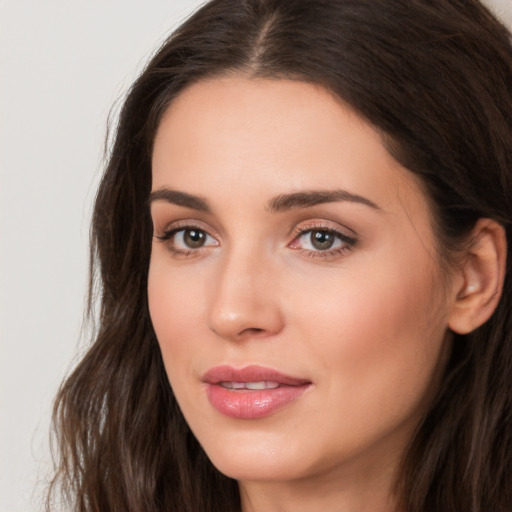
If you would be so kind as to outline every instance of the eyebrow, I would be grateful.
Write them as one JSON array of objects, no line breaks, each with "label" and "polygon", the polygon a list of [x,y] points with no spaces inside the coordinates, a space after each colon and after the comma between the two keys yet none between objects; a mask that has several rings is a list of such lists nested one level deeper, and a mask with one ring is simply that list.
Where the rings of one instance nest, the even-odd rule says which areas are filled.
[{"label": "eyebrow", "polygon": [[208,213],[211,213],[211,209],[208,204],[208,202],[204,198],[186,193],[166,188],[162,188],[150,193],[149,202],[150,204],[156,201],[163,201],[177,205]]},{"label": "eyebrow", "polygon": [[[271,199],[265,208],[272,213],[284,212],[289,210],[310,207],[320,204],[345,201],[362,204],[377,210],[381,210],[379,206],[368,198],[341,189],[333,190],[317,190],[296,192],[285,194],[281,194]],[[189,208],[208,213],[213,213],[206,199],[198,196],[166,188],[161,188],[151,193],[149,197],[149,203],[156,201],[163,201],[180,206]]]},{"label": "eyebrow", "polygon": [[272,212],[282,212],[292,209],[309,207],[324,203],[340,202],[343,201],[363,204],[377,210],[381,210],[379,206],[368,198],[358,195],[342,189],[336,189],[334,190],[321,190],[303,191],[286,194],[281,194],[269,201],[267,209]]}]

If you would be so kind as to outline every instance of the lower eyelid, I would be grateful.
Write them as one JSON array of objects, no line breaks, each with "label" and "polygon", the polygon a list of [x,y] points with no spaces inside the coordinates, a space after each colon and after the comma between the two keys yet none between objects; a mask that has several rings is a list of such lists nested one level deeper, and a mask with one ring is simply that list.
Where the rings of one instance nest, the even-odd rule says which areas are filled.
[{"label": "lower eyelid", "polygon": [[333,260],[339,258],[345,257],[347,253],[351,251],[352,247],[341,247],[341,248],[330,250],[322,251],[302,250],[298,250],[304,253],[303,255],[308,258],[312,259],[329,260]]}]

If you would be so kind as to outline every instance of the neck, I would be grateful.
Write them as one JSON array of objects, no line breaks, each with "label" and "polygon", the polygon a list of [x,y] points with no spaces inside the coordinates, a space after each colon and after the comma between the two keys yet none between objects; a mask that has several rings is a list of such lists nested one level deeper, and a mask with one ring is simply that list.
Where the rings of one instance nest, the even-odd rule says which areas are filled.
[{"label": "neck", "polygon": [[242,503],[242,512],[309,512],[313,510],[320,510],[328,512],[398,512],[396,498],[393,493],[396,461],[390,462],[385,466],[361,468],[348,467],[331,469],[327,472],[322,472],[308,478],[285,481],[247,481],[239,483]]}]

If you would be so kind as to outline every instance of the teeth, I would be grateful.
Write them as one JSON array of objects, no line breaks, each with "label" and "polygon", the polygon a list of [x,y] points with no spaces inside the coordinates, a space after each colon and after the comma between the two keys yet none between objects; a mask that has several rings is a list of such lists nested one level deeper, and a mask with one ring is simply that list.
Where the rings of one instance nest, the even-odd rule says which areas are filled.
[{"label": "teeth", "polygon": [[265,381],[261,381],[259,382],[249,382],[245,383],[245,385],[246,389],[253,390],[261,390],[265,389]]},{"label": "teeth", "polygon": [[238,390],[240,389],[255,390],[274,389],[279,387],[279,384],[277,382],[267,381],[260,381],[258,382],[221,382],[220,385],[227,389],[233,389]]}]

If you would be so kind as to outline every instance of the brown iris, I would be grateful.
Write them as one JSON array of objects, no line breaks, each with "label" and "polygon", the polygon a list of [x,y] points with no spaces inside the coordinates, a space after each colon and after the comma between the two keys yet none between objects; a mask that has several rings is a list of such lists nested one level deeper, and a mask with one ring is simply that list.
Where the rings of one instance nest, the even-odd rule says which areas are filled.
[{"label": "brown iris", "polygon": [[328,231],[322,230],[315,231],[311,231],[310,238],[312,246],[319,250],[326,250],[330,249],[333,245],[336,239],[334,234]]},{"label": "brown iris", "polygon": [[204,231],[196,229],[185,229],[183,235],[183,239],[185,244],[190,248],[196,249],[202,247],[205,243],[206,239],[206,235]]}]

